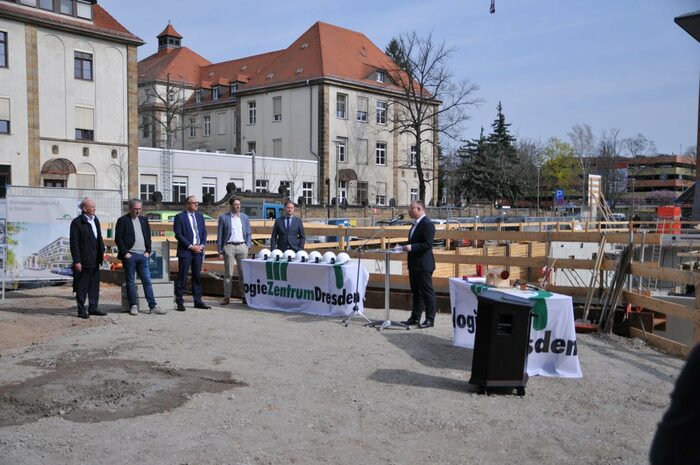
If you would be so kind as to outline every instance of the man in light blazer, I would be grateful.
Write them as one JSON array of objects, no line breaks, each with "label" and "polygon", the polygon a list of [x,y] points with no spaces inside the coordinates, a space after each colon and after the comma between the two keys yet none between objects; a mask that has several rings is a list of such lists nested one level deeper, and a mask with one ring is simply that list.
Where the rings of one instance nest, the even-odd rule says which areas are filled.
[{"label": "man in light blazer", "polygon": [[247,215],[241,212],[241,201],[239,197],[233,197],[229,200],[230,208],[230,213],[221,215],[218,220],[217,246],[220,260],[224,260],[225,267],[224,282],[224,295],[220,305],[228,305],[230,302],[232,282],[233,266],[235,261],[238,272],[240,296],[243,303],[245,303],[244,282],[242,267],[242,260],[247,257],[249,250],[252,246],[252,233],[249,219]]},{"label": "man in light blazer", "polygon": [[305,239],[305,234],[303,224],[301,220],[294,216],[295,205],[293,201],[287,200],[285,203],[285,215],[277,219],[274,224],[271,236],[271,248],[283,251],[290,249],[296,252],[304,249]]},{"label": "man in light blazer", "polygon": [[[410,286],[412,293],[412,312],[410,318],[402,323],[406,325],[417,325],[421,328],[428,328],[433,326],[436,312],[436,299],[432,281],[432,275],[435,269],[435,261],[433,253],[433,246],[435,231],[435,226],[425,212],[425,203],[419,200],[411,203],[408,210],[409,215],[415,222],[409,233],[408,244],[404,246],[404,250],[408,252],[407,260],[408,264]],[[421,302],[425,307],[425,321],[420,324],[421,308]]]},{"label": "man in light blazer", "polygon": [[178,242],[177,253],[179,269],[175,287],[176,310],[185,311],[183,296],[187,280],[188,272],[191,266],[192,290],[195,308],[207,309],[211,308],[202,301],[202,290],[200,276],[203,262],[207,233],[203,215],[197,211],[199,203],[196,196],[187,196],[186,201],[186,209],[174,217],[173,231]]}]

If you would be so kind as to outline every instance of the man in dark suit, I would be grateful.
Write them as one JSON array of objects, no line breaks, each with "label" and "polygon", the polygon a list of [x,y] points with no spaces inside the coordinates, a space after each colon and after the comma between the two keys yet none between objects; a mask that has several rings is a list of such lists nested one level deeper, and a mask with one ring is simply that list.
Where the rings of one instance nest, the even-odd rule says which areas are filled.
[{"label": "man in dark suit", "polygon": [[[98,310],[99,292],[99,268],[103,261],[105,249],[102,237],[100,224],[98,219],[95,215],[96,205],[93,200],[86,198],[81,201],[80,206],[82,213],[71,222],[70,229],[70,247],[74,271],[74,289],[76,297],[79,318],[87,319],[91,315],[105,316],[105,312]],[[85,304],[86,296],[89,304],[86,310]]]},{"label": "man in dark suit", "polygon": [[[409,215],[415,222],[409,233],[408,244],[404,246],[404,250],[408,252],[408,259],[409,279],[413,297],[412,302],[412,313],[409,319],[401,323],[408,325],[417,325],[421,328],[426,328],[434,326],[436,307],[435,293],[432,282],[432,275],[435,269],[435,262],[433,252],[433,244],[435,232],[434,224],[425,213],[425,203],[419,200],[411,203],[408,210]],[[421,302],[425,307],[425,321],[420,324],[421,308]]]},{"label": "man in dark suit", "polygon": [[163,314],[168,313],[160,307],[155,300],[148,263],[151,252],[151,230],[147,219],[141,216],[142,206],[142,200],[132,198],[129,202],[129,213],[121,217],[117,221],[115,229],[115,242],[118,248],[118,258],[122,260],[131,315],[139,315],[136,281],[137,272],[142,282],[145,297],[149,306],[149,313]]},{"label": "man in dark suit", "polygon": [[245,303],[244,285],[242,267],[242,260],[247,257],[249,250],[252,246],[252,233],[249,219],[247,215],[241,211],[241,201],[239,197],[233,197],[229,200],[230,212],[219,216],[217,234],[217,246],[220,260],[224,260],[225,267],[224,278],[224,295],[221,305],[228,305],[230,302],[233,267],[235,262],[238,272],[240,295],[243,303]]},{"label": "man in dark suit", "polygon": [[285,203],[285,214],[276,220],[273,227],[271,237],[271,248],[283,251],[290,249],[296,252],[304,249],[305,239],[305,234],[303,224],[301,220],[294,216],[295,205],[293,201],[287,200]]},{"label": "man in dark suit", "polygon": [[203,215],[197,211],[199,203],[196,196],[187,196],[186,201],[186,209],[174,217],[173,231],[178,242],[177,253],[179,269],[175,287],[176,310],[185,311],[183,296],[187,280],[188,272],[191,267],[192,289],[195,308],[207,309],[211,308],[202,301],[202,290],[200,276],[202,267],[207,234]]}]

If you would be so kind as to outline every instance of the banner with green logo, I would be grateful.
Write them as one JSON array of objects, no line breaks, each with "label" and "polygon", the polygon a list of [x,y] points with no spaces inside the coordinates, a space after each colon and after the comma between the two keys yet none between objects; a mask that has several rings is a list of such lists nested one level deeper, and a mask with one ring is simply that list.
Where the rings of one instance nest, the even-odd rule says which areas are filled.
[{"label": "banner with green logo", "polygon": [[582,376],[578,358],[572,299],[568,296],[544,291],[523,291],[513,288],[493,288],[482,283],[473,281],[467,282],[462,279],[452,278],[449,281],[453,328],[453,345],[473,349],[475,336],[478,301],[476,296],[486,289],[490,289],[535,301],[533,315],[527,369],[529,376],[540,375],[544,376],[577,378]]},{"label": "banner with green logo", "polygon": [[[363,312],[363,302],[369,274],[365,268],[354,261],[341,265],[319,264],[264,260],[243,260],[244,290],[248,306],[259,309],[306,313],[327,316],[349,316],[357,304],[359,312]],[[358,265],[359,269],[359,286],[358,283]]]}]

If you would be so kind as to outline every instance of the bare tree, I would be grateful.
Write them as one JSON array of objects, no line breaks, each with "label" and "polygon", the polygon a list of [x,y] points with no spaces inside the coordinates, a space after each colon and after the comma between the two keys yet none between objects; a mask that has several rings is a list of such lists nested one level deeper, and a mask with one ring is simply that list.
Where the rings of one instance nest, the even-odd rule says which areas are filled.
[{"label": "bare tree", "polygon": [[578,161],[582,177],[582,186],[581,190],[584,201],[587,197],[586,192],[588,180],[588,175],[591,174],[591,157],[594,156],[596,148],[595,140],[591,128],[588,124],[583,123],[574,125],[568,134],[574,154]]},{"label": "bare tree", "polygon": [[625,189],[624,177],[619,165],[620,151],[622,145],[622,141],[619,136],[619,129],[613,128],[606,130],[602,130],[598,146],[598,159],[599,167],[598,171],[602,178],[602,187],[604,196],[609,204],[614,207],[620,195]]},{"label": "bare tree", "polygon": [[146,88],[139,104],[139,111],[148,121],[141,121],[141,128],[146,124],[152,124],[152,141],[155,147],[158,142],[156,138],[160,135],[164,135],[165,149],[174,149],[174,141],[177,132],[185,130],[183,109],[186,98],[183,84],[171,81],[169,72],[165,82],[155,81],[146,84]]},{"label": "bare tree", "polygon": [[[403,98],[398,98],[390,104],[394,107],[389,116],[394,126],[391,131],[398,130],[400,134],[409,134],[415,138],[415,155],[416,167],[419,183],[419,198],[426,199],[426,180],[425,170],[426,162],[422,156],[423,143],[433,144],[433,154],[438,152],[436,132],[457,140],[463,123],[469,119],[467,110],[481,101],[474,96],[479,87],[466,80],[456,81],[447,64],[455,49],[445,45],[444,41],[439,43],[435,42],[431,34],[425,37],[420,37],[413,31],[395,39],[393,54],[397,59],[392,68],[382,70],[401,90]],[[432,166],[435,172],[438,166]]]},{"label": "bare tree", "polygon": [[108,178],[113,186],[119,191],[121,201],[124,202],[127,196],[125,195],[128,191],[128,179],[129,175],[128,168],[128,156],[126,152],[122,147],[118,151],[117,156],[110,165],[107,171]]},{"label": "bare tree", "polygon": [[648,139],[639,132],[635,136],[628,138],[623,141],[624,146],[631,157],[636,157],[646,155],[652,155],[656,154],[657,150],[654,142]]}]

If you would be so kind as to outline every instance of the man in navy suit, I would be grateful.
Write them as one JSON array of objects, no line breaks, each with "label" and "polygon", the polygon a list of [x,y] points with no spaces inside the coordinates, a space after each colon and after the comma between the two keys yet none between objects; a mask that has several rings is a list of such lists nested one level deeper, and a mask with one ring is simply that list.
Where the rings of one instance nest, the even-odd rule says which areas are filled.
[{"label": "man in navy suit", "polygon": [[287,200],[285,203],[285,214],[276,220],[273,227],[271,237],[271,248],[283,251],[290,249],[296,252],[304,249],[305,239],[305,234],[303,224],[301,220],[294,216],[295,205],[293,201]]},{"label": "man in navy suit", "polygon": [[174,217],[173,231],[178,242],[177,253],[179,268],[175,288],[176,311],[186,311],[183,298],[188,272],[191,267],[192,285],[192,290],[195,308],[207,309],[211,308],[202,301],[202,290],[200,276],[202,267],[207,234],[203,215],[197,211],[199,203],[196,196],[187,196],[186,201],[186,209]]},{"label": "man in navy suit", "polygon": [[224,295],[221,305],[228,305],[230,302],[233,267],[235,262],[238,272],[240,295],[243,303],[245,303],[244,285],[242,267],[242,260],[247,257],[249,250],[252,246],[252,233],[249,219],[247,215],[241,212],[241,201],[239,197],[233,197],[229,200],[230,212],[219,216],[218,223],[217,246],[220,260],[224,260],[225,267],[224,282]]},{"label": "man in navy suit", "polygon": [[[95,202],[88,198],[81,200],[80,206],[82,213],[71,222],[69,240],[74,272],[73,279],[76,295],[78,314],[80,318],[87,319],[92,315],[103,316],[107,314],[98,309],[99,295],[99,268],[103,261],[105,249],[102,236],[100,223],[95,214],[96,208]],[[89,304],[86,310],[85,304],[86,296]]]},{"label": "man in navy suit", "polygon": [[149,267],[149,259],[151,252],[151,232],[148,220],[141,215],[143,202],[139,199],[130,199],[129,204],[129,213],[119,218],[116,223],[115,230],[115,242],[118,248],[117,258],[122,260],[131,315],[139,315],[136,281],[136,273],[142,282],[145,297],[149,306],[148,313],[163,314],[168,313],[158,305],[154,296]]},{"label": "man in navy suit", "polygon": [[[436,310],[436,303],[435,293],[432,282],[432,275],[435,269],[435,262],[433,252],[433,246],[435,231],[434,223],[425,215],[425,203],[419,200],[411,203],[408,210],[409,215],[415,222],[409,233],[408,244],[404,246],[404,250],[408,252],[409,281],[413,296],[412,303],[412,313],[409,319],[401,323],[408,325],[417,325],[421,328],[426,328],[434,326],[434,322]],[[421,302],[425,307],[425,321],[420,324],[421,308]]]}]

